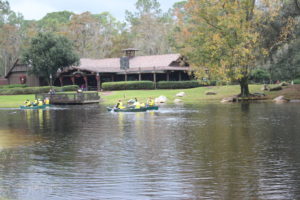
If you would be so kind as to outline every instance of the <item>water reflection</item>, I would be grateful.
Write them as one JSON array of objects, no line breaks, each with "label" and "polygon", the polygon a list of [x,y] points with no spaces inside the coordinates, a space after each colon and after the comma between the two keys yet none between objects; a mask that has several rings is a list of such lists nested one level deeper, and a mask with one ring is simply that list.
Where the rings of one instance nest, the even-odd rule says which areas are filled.
[{"label": "water reflection", "polygon": [[10,130],[12,129],[6,130],[1,130],[0,128],[0,151],[7,148],[14,148],[21,147],[25,146],[32,145],[38,142],[42,142],[41,137],[37,136],[30,135],[26,130],[20,129],[16,129]]},{"label": "water reflection", "polygon": [[[107,113],[104,107],[94,106],[73,106],[41,111],[15,111],[0,111],[0,126],[3,130],[0,134],[1,157],[0,162],[0,198],[17,199],[178,199],[300,199],[299,179],[300,159],[297,153],[300,149],[299,123],[300,113],[297,104],[276,105],[272,104],[200,104],[193,106],[162,107],[159,111],[143,113]],[[10,148],[5,141],[10,141]]]}]

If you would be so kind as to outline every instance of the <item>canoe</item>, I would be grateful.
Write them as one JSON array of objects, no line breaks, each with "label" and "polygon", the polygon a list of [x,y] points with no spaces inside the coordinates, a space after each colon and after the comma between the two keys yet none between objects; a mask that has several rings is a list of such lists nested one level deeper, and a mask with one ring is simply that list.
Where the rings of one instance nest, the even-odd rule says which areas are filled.
[{"label": "canoe", "polygon": [[138,108],[140,109],[132,108],[118,109],[116,109],[111,107],[107,107],[108,112],[109,111],[118,112],[143,112],[147,111],[147,108],[146,107]]},{"label": "canoe", "polygon": [[147,108],[146,106],[147,110],[158,110],[160,108],[157,106],[147,106]]},{"label": "canoe", "polygon": [[49,107],[52,105],[48,104],[44,104],[46,105],[36,106],[20,106],[20,109],[46,109],[44,108]]}]

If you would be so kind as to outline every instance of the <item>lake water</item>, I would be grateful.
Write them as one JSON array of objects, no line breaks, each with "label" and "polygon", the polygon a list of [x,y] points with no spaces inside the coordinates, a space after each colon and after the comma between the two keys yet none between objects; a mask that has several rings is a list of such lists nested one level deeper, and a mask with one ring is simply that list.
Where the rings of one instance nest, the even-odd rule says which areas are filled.
[{"label": "lake water", "polygon": [[0,199],[18,199],[22,200],[49,199],[163,199],[300,199],[300,104],[296,103],[283,104],[261,103],[251,104],[210,104],[163,106],[159,111],[143,113],[111,113],[106,111],[104,106],[72,106],[58,107],[48,110],[24,110],[4,109],[0,110]]}]

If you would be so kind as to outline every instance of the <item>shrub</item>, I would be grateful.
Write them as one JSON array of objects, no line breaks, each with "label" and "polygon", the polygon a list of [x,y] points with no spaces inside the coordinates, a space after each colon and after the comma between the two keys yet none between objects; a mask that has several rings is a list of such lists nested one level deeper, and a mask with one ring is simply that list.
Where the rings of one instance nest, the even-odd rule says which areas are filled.
[{"label": "shrub", "polygon": [[157,88],[160,89],[178,89],[193,88],[202,86],[205,84],[198,82],[200,81],[161,81],[157,83]]},{"label": "shrub", "polygon": [[300,79],[296,79],[292,82],[295,84],[300,84]]},{"label": "shrub", "polygon": [[[60,91],[75,91],[79,89],[79,86],[77,85],[66,85],[68,86],[64,86],[58,89],[62,90]],[[59,87],[57,87],[53,89],[55,89],[55,90]]]},{"label": "shrub", "polygon": [[128,90],[145,89],[154,89],[154,85],[152,81],[127,81],[123,82],[106,82],[102,84],[102,88],[105,90]]},{"label": "shrub", "polygon": [[253,70],[250,77],[250,80],[252,80],[257,83],[263,83],[268,80],[270,79],[270,73],[264,69],[262,69],[258,68],[258,69]]},{"label": "shrub", "polygon": [[[42,87],[34,87],[16,88],[10,88],[0,89],[0,95],[11,95],[28,94],[35,94],[44,93],[48,93],[51,87],[49,86],[44,86]],[[52,87],[56,92],[69,91],[76,91],[79,87],[76,85],[68,85],[70,86],[56,87]]]},{"label": "shrub", "polygon": [[17,88],[22,88],[29,87],[27,85],[23,84],[12,84],[10,85],[4,85],[0,86],[0,89]]}]

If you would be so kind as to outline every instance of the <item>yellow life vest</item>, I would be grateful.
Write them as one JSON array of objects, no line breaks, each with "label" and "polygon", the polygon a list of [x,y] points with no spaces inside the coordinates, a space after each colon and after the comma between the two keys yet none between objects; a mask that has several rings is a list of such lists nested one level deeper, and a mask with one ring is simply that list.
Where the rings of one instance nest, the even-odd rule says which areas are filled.
[{"label": "yellow life vest", "polygon": [[140,109],[141,108],[141,104],[138,102],[135,103],[135,108],[138,109]]},{"label": "yellow life vest", "polygon": [[154,106],[154,104],[155,104],[153,100],[149,100],[149,106]]},{"label": "yellow life vest", "polygon": [[145,107],[145,103],[141,103],[140,105],[141,107]]},{"label": "yellow life vest", "polygon": [[122,102],[120,102],[119,101],[118,106],[117,108],[122,109],[126,108],[124,107]]},{"label": "yellow life vest", "polygon": [[26,107],[27,105],[28,107],[31,106],[31,102],[30,101],[26,101],[24,102]]},{"label": "yellow life vest", "polygon": [[48,105],[49,103],[50,105],[50,100],[48,99],[46,99],[45,98],[44,103]]},{"label": "yellow life vest", "polygon": [[43,101],[39,100],[37,105],[40,106],[44,105],[43,104]]}]

